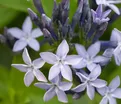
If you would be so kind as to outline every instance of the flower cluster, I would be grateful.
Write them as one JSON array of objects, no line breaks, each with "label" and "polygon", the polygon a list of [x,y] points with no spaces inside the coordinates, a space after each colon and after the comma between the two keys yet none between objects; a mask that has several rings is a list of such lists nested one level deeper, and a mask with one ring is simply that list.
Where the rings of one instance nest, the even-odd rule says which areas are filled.
[{"label": "flower cluster", "polygon": [[[25,20],[22,26],[22,31],[18,28],[14,27],[14,28],[5,29],[5,35],[0,35],[2,42],[8,44],[8,39],[13,47],[13,52],[18,52],[23,50],[22,58],[25,64],[12,64],[12,66],[21,71],[26,73],[24,77],[24,82],[27,87],[31,85],[35,78],[40,82],[33,84],[36,86],[47,91],[44,96],[44,101],[47,101],[51,99],[56,95],[60,102],[68,103],[67,94],[72,94],[74,99],[76,99],[84,93],[81,92],[86,92],[90,100],[93,100],[95,96],[95,93],[99,93],[103,97],[100,103],[101,104],[116,104],[116,98],[121,99],[121,88],[118,88],[120,84],[120,79],[117,75],[108,86],[106,81],[100,78],[102,70],[114,57],[116,65],[120,66],[121,62],[121,32],[116,28],[112,31],[110,41],[104,41],[99,39],[104,33],[107,29],[108,23],[111,19],[110,12],[111,14],[111,8],[116,14],[120,15],[120,11],[114,4],[121,3],[121,0],[95,0],[98,6],[96,11],[92,8],[91,8],[88,0],[78,0],[78,7],[71,21],[69,21],[69,14],[70,0],[63,0],[59,4],[54,0],[54,6],[53,11],[52,18],[49,18],[46,14],[43,8],[40,0],[33,0],[35,6],[41,15],[41,18],[28,7],[29,16]],[[39,51],[41,46],[46,43],[47,43],[52,47],[51,50],[52,51],[40,52],[40,57],[32,61],[29,55],[28,50],[29,50],[28,46],[34,50]],[[44,63],[51,64],[48,74],[48,78],[39,70],[43,68],[47,65]],[[32,21],[39,27],[32,30],[32,29]],[[45,38],[40,42],[35,39],[41,36]],[[74,83],[73,79],[77,81],[77,83]],[[56,47],[57,51],[53,51]],[[93,1],[92,3],[94,6],[95,4]],[[79,96],[74,96],[77,94]]]}]

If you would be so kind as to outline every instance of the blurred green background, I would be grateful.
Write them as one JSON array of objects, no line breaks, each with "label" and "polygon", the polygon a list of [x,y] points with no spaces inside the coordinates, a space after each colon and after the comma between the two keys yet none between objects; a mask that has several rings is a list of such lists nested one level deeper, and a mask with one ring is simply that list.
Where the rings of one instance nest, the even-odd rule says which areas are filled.
[{"label": "blurred green background", "polygon": [[[32,85],[29,88],[25,87],[24,83],[23,82],[24,73],[22,73],[15,69],[11,67],[11,63],[23,63],[21,56],[21,54],[14,54],[12,53],[10,48],[7,47],[7,45],[1,44],[0,45],[0,104],[61,104],[63,103],[59,103],[56,97],[50,101],[45,103],[44,101],[43,103],[43,96],[45,92],[44,90],[37,88]],[[3,30],[6,25],[8,28],[13,27],[20,27],[21,29],[21,26],[25,18],[28,14],[27,12],[27,8],[31,8],[33,10],[37,13],[37,12],[32,2],[32,0],[0,0],[0,33],[3,34]],[[121,67],[119,67],[115,66],[115,64],[113,60],[110,64],[105,67],[102,73],[101,78],[106,80],[109,82],[117,75],[119,75],[121,78]],[[78,100],[73,100],[71,95],[68,96],[69,100],[69,103],[67,104],[99,104],[101,97],[97,93],[93,101],[89,100],[90,99],[86,95],[82,97]],[[114,23],[109,26],[103,37],[104,40],[109,39],[112,29],[115,27],[121,30],[121,17],[114,22]],[[44,9],[49,17],[51,17],[53,6],[53,0],[42,0],[43,5]],[[71,2],[70,7],[71,5],[70,12],[70,19],[71,19],[76,9],[77,5],[77,0],[70,0]],[[30,56],[34,59],[37,57],[39,57],[39,52],[35,54],[33,50],[29,50]],[[40,51],[44,51],[46,47],[44,46],[42,46]],[[46,69],[42,70],[46,75]],[[121,101],[119,100],[118,99],[118,104],[121,104]],[[121,7],[120,4],[119,7]],[[57,0],[60,1],[62,0]]]}]

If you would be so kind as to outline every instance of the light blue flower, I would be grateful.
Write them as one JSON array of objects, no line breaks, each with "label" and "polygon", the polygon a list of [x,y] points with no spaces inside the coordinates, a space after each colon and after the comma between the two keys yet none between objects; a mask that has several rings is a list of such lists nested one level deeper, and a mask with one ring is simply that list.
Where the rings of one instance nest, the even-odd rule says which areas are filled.
[{"label": "light blue flower", "polygon": [[96,0],[97,5],[103,4],[103,5],[107,6],[113,10],[113,11],[119,15],[120,15],[120,11],[119,11],[118,7],[117,7],[113,4],[117,4],[121,3],[121,0]]},{"label": "light blue flower", "polygon": [[121,31],[120,31],[115,28],[112,32],[111,36],[110,41],[115,42],[117,43],[117,47],[114,49],[113,53],[115,60],[116,64],[119,66],[121,63]]},{"label": "light blue flower", "polygon": [[107,16],[110,14],[111,10],[107,10],[104,12],[103,13],[103,9],[102,5],[99,5],[97,9],[96,10],[95,12],[92,8],[91,12],[92,10],[93,22],[98,24],[99,24],[99,25],[105,22],[108,22],[110,20]]},{"label": "light blue flower", "polygon": [[121,99],[121,88],[117,88],[120,86],[120,79],[118,75],[117,77],[115,77],[109,85],[107,88],[107,86],[102,88],[97,89],[97,90],[103,97],[100,103],[101,104],[108,104],[109,101],[109,104],[118,104],[116,102],[116,98]]},{"label": "light blue flower", "polygon": [[67,54],[69,51],[69,47],[66,41],[67,40],[63,40],[59,46],[58,46],[56,54],[54,54],[51,52],[44,52],[40,53],[40,55],[44,61],[48,63],[53,65],[50,69],[49,74],[49,78],[47,79],[51,80],[57,76],[61,73],[62,76],[66,79],[70,81],[72,81],[72,72],[69,66],[70,65],[75,65],[79,63],[81,59],[77,56],[79,55],[67,55]]},{"label": "light blue flower", "polygon": [[89,75],[85,73],[85,75],[83,72],[83,74],[79,72],[76,73],[76,74],[80,79],[82,83],[76,87],[72,89],[74,92],[81,92],[85,90],[87,90],[87,94],[90,99],[92,100],[94,98],[95,94],[95,88],[101,88],[105,86],[106,86],[107,82],[106,84],[106,81],[99,79],[98,78],[101,73],[101,68],[98,64],[92,71]]},{"label": "light blue flower", "polygon": [[72,83],[70,82],[61,82],[59,77],[58,76],[56,77],[52,80],[51,81],[50,80],[51,84],[50,83],[46,83],[38,82],[40,83],[35,83],[35,87],[36,86],[43,89],[47,90],[47,92],[45,94],[43,99],[45,100],[43,101],[47,101],[51,99],[56,95],[57,95],[58,100],[61,102],[67,103],[68,101],[65,91],[67,91],[72,87]]},{"label": "light blue flower", "polygon": [[45,63],[45,61],[40,58],[37,59],[32,62],[28,53],[27,49],[25,48],[22,56],[24,61],[26,64],[12,64],[13,68],[14,67],[22,72],[26,72],[25,76],[24,77],[24,82],[27,87],[31,85],[30,84],[34,81],[34,75],[36,77],[38,81],[48,82],[47,81],[47,80],[43,73],[38,69],[41,68]]},{"label": "light blue flower", "polygon": [[85,48],[85,47],[79,44],[77,44],[75,45],[77,52],[79,55],[80,59],[82,59],[78,64],[73,66],[75,68],[80,69],[85,67],[89,68],[87,69],[91,71],[99,64],[104,63],[108,61],[108,58],[107,58],[103,56],[95,56],[99,53],[100,49],[100,42],[97,42],[93,44],[87,49],[87,52]]},{"label": "light blue flower", "polygon": [[13,49],[14,52],[23,50],[27,45],[36,51],[39,51],[40,47],[39,42],[34,38],[37,38],[43,35],[43,34],[39,28],[33,29],[32,31],[32,23],[30,17],[27,17],[24,22],[22,26],[22,30],[16,27],[8,29],[8,32],[14,37],[18,39],[15,43]]}]

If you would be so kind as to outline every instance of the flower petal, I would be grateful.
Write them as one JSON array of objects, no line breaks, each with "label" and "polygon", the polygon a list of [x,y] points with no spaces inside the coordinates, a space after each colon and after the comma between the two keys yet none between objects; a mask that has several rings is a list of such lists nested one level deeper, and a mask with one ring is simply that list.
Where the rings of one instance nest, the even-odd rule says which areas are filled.
[{"label": "flower petal", "polygon": [[97,65],[92,71],[89,75],[90,80],[94,81],[96,78],[97,80],[97,78],[101,73],[101,69],[100,65]]},{"label": "flower petal", "polygon": [[97,88],[98,93],[102,96],[106,96],[105,95],[107,92],[108,87],[105,87],[101,88]]},{"label": "flower petal", "polygon": [[29,87],[34,80],[34,75],[32,71],[28,71],[25,75],[24,78],[24,82],[27,87]]},{"label": "flower petal", "polygon": [[100,42],[97,42],[93,44],[88,48],[87,52],[91,58],[97,55],[97,54],[100,50]]},{"label": "flower petal", "polygon": [[38,28],[37,27],[36,29],[32,30],[32,34],[31,32],[32,38],[37,38],[43,35],[42,31]]},{"label": "flower petal", "polygon": [[55,89],[55,87],[50,88],[44,95],[44,99],[43,97],[44,101],[48,101],[53,98],[56,94]]},{"label": "flower petal", "polygon": [[68,101],[67,97],[64,91],[61,90],[57,88],[56,91],[57,96],[59,101],[65,103],[69,102]]},{"label": "flower petal", "polygon": [[87,83],[83,83],[81,84],[76,87],[72,89],[72,91],[77,92],[81,92],[85,90]]},{"label": "flower petal", "polygon": [[39,70],[37,69],[36,68],[33,72],[36,77],[38,81],[47,82],[47,80],[43,73]]},{"label": "flower petal", "polygon": [[118,76],[116,76],[111,82],[109,85],[109,88],[112,90],[114,90],[120,86],[120,77]]},{"label": "flower petal", "polygon": [[40,53],[40,55],[44,61],[50,64],[57,64],[55,63],[59,60],[57,60],[57,56],[54,54],[50,52],[44,52]]},{"label": "flower petal", "polygon": [[33,61],[33,63],[34,67],[37,68],[37,69],[42,67],[45,63],[45,61],[41,58],[39,58]]},{"label": "flower petal", "polygon": [[108,96],[109,102],[109,104],[117,104],[116,99],[110,96],[109,98]]},{"label": "flower petal", "polygon": [[83,59],[79,57],[80,56],[74,55],[68,55],[64,61],[64,64],[71,65],[76,65]]},{"label": "flower petal", "polygon": [[84,81],[89,80],[88,76],[82,73],[76,72],[76,75],[80,78],[82,82],[86,82]]},{"label": "flower petal", "polygon": [[93,100],[93,99],[95,95],[95,91],[94,87],[88,84],[87,87],[87,94],[90,99]]},{"label": "flower petal", "polygon": [[65,91],[69,90],[72,86],[73,84],[70,82],[60,82],[59,86],[58,86],[61,90]]},{"label": "flower petal", "polygon": [[23,64],[12,64],[13,67],[21,71],[22,72],[27,72],[27,70],[28,66]]},{"label": "flower petal", "polygon": [[60,44],[57,49],[57,53],[56,51],[57,56],[59,56],[61,58],[65,58],[68,52],[69,52],[69,48],[68,44],[66,40],[63,40]]},{"label": "flower petal", "polygon": [[27,46],[27,42],[23,40],[17,40],[14,45],[13,50],[15,52],[19,51],[23,49]]},{"label": "flower petal", "polygon": [[106,86],[107,84],[107,82],[103,80],[99,79],[95,79],[97,80],[91,82],[91,85],[97,88],[101,88]]},{"label": "flower petal", "polygon": [[86,58],[86,57],[88,53],[86,51],[85,47],[79,44],[77,44],[75,45],[77,53],[81,56],[81,57]]},{"label": "flower petal", "polygon": [[120,15],[120,11],[119,11],[118,7],[114,6],[116,5],[111,4],[107,5],[116,13],[119,15]]},{"label": "flower petal", "polygon": [[40,47],[40,46],[39,42],[35,39],[31,39],[28,43],[29,46],[36,51],[39,51]]},{"label": "flower petal", "polygon": [[100,103],[98,104],[108,104],[108,98],[107,97],[103,97]]},{"label": "flower petal", "polygon": [[61,68],[61,73],[63,77],[69,81],[72,81],[72,72],[69,66],[65,65],[64,64]]},{"label": "flower petal", "polygon": [[20,39],[24,34],[24,32],[18,28],[10,28],[9,30],[8,28],[8,33],[9,33],[14,37],[18,39]]},{"label": "flower petal", "polygon": [[112,93],[111,95],[115,98],[117,98],[121,99],[121,88],[118,88],[113,92]]},{"label": "flower petal", "polygon": [[88,64],[87,63],[87,67],[89,71],[92,71],[97,65],[97,64],[92,62]]},{"label": "flower petal", "polygon": [[60,71],[59,65],[57,64],[58,65],[53,65],[50,69],[49,74],[49,78],[47,79],[51,80],[57,76],[59,75]]},{"label": "flower petal", "polygon": [[53,85],[48,83],[44,83],[38,82],[40,83],[35,83],[34,85],[39,88],[47,90],[51,88],[52,86]]},{"label": "flower petal", "polygon": [[110,59],[103,56],[96,56],[93,60],[94,63],[98,63],[102,64],[103,63],[107,63],[109,60]]},{"label": "flower petal", "polygon": [[31,61],[27,48],[25,48],[22,55],[24,62],[29,65],[31,64]]},{"label": "flower petal", "polygon": [[23,24],[22,28],[25,33],[30,34],[32,29],[32,22],[29,16],[25,19],[25,20]]},{"label": "flower petal", "polygon": [[120,42],[121,40],[121,31],[117,30],[119,29],[114,28],[113,32],[112,30],[110,41]]}]

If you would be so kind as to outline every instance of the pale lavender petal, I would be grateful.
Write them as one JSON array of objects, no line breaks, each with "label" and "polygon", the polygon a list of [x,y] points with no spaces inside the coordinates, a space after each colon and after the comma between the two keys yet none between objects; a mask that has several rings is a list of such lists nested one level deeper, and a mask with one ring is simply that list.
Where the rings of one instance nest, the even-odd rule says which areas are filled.
[{"label": "pale lavender petal", "polygon": [[55,87],[50,88],[44,95],[44,99],[43,97],[44,101],[48,101],[53,98],[56,94],[55,89]]},{"label": "pale lavender petal", "polygon": [[100,18],[103,12],[102,5],[99,5],[96,10],[97,16]]},{"label": "pale lavender petal", "polygon": [[13,50],[14,52],[19,51],[23,49],[27,46],[27,42],[23,40],[17,40],[14,45]]},{"label": "pale lavender petal", "polygon": [[94,63],[105,63],[110,60],[108,59],[110,58],[107,58],[103,56],[96,56],[93,60]]},{"label": "pale lavender petal", "polygon": [[96,78],[97,80],[97,78],[101,73],[101,69],[100,65],[97,65],[92,71],[89,75],[90,80],[94,81]]},{"label": "pale lavender petal", "polygon": [[105,95],[107,91],[108,87],[105,87],[101,88],[97,88],[98,93],[102,96],[106,96]]},{"label": "pale lavender petal", "polygon": [[47,82],[47,80],[43,73],[39,70],[37,69],[36,68],[33,72],[38,81]]},{"label": "pale lavender petal", "polygon": [[53,65],[50,69],[48,79],[51,80],[57,76],[58,76],[61,70],[60,69],[59,65],[57,64],[58,65]]},{"label": "pale lavender petal", "polygon": [[90,82],[92,86],[93,86],[97,88],[101,88],[106,86],[107,84],[107,82],[103,80],[99,79],[95,79],[97,80]]},{"label": "pale lavender petal", "polygon": [[120,42],[121,40],[121,31],[117,30],[119,29],[114,28],[113,32],[112,30],[110,41]]},{"label": "pale lavender petal", "polygon": [[45,63],[45,61],[41,58],[39,58],[33,61],[33,63],[34,67],[37,68],[41,68]]},{"label": "pale lavender petal", "polygon": [[79,44],[77,44],[75,45],[77,53],[81,56],[81,57],[86,58],[88,54],[86,51],[85,47]]},{"label": "pale lavender petal", "polygon": [[115,89],[113,93],[112,91],[112,95],[111,93],[112,97],[121,99],[121,88],[117,88],[116,91]]},{"label": "pale lavender petal", "polygon": [[61,73],[63,77],[69,81],[72,81],[72,72],[69,66],[65,65],[64,64],[61,68]]},{"label": "pale lavender petal", "polygon": [[30,34],[32,29],[32,22],[30,18],[31,17],[27,17],[24,22],[22,28],[25,33]]},{"label": "pale lavender petal", "polygon": [[31,60],[27,49],[26,47],[23,52],[22,57],[25,63],[29,65],[31,64]]},{"label": "pale lavender petal", "polygon": [[109,85],[109,88],[112,90],[114,90],[120,86],[120,77],[118,76],[116,76],[111,82]]},{"label": "pale lavender petal", "polygon": [[33,32],[31,34],[33,38],[37,38],[43,35],[42,31],[38,28],[35,29],[31,31]]},{"label": "pale lavender petal", "polygon": [[85,59],[82,59],[77,65],[73,65],[72,67],[78,69],[79,69],[83,68],[87,66],[87,61],[86,63]]},{"label": "pale lavender petal", "polygon": [[87,67],[89,71],[95,70],[94,69],[97,65],[97,64],[92,62],[88,64],[87,63]]},{"label": "pale lavender petal", "polygon": [[34,85],[39,88],[47,90],[51,88],[52,86],[53,85],[48,83],[44,83],[38,82],[40,83],[35,83]]},{"label": "pale lavender petal", "polygon": [[111,10],[105,10],[107,11],[103,12],[102,18],[106,18],[111,12]]},{"label": "pale lavender petal", "polygon": [[32,71],[28,71],[25,75],[24,78],[24,82],[27,87],[29,87],[34,80],[34,75]]},{"label": "pale lavender petal", "polygon": [[116,5],[111,4],[107,5],[116,13],[119,15],[120,15],[120,11],[119,11],[118,7],[114,6]]},{"label": "pale lavender petal", "polygon": [[61,83],[57,86],[62,90],[65,91],[69,90],[72,86],[73,84],[70,82],[59,82]]},{"label": "pale lavender petal", "polygon": [[107,97],[103,97],[100,103],[98,104],[108,104],[108,98]]},{"label": "pale lavender petal", "polygon": [[28,43],[29,47],[30,47],[36,51],[39,51],[40,47],[40,46],[39,42],[35,39],[30,39]]},{"label": "pale lavender petal", "polygon": [[80,78],[82,82],[86,82],[84,81],[89,80],[88,76],[84,74],[77,72],[76,75]]},{"label": "pale lavender petal", "polygon": [[8,33],[9,33],[14,37],[18,39],[20,39],[24,34],[24,32],[18,28],[10,28],[9,30],[8,28]]},{"label": "pale lavender petal", "polygon": [[65,58],[68,52],[69,52],[69,48],[68,44],[66,40],[63,40],[60,44],[57,49],[57,53],[56,51],[57,56],[59,56],[61,58]]},{"label": "pale lavender petal", "polygon": [[110,96],[109,98],[108,96],[109,102],[109,104],[117,104],[116,99]]},{"label": "pale lavender petal", "polygon": [[57,60],[57,56],[54,54],[50,52],[44,52],[40,53],[41,58],[46,62],[50,64],[57,64],[55,63],[59,60]]},{"label": "pale lavender petal", "polygon": [[84,91],[87,85],[87,83],[83,83],[81,84],[76,87],[71,90],[75,92],[80,92]]},{"label": "pale lavender petal", "polygon": [[105,50],[103,54],[103,56],[110,58],[114,55],[113,54],[114,49],[113,48],[109,48]]},{"label": "pale lavender petal", "polygon": [[61,90],[57,88],[56,91],[57,96],[59,101],[65,103],[69,102],[68,101],[67,97],[64,91]]},{"label": "pale lavender petal", "polygon": [[87,94],[90,99],[93,100],[93,99],[95,95],[95,91],[94,87],[88,84],[87,87]]},{"label": "pale lavender petal", "polygon": [[27,72],[27,70],[28,66],[23,64],[13,64],[10,66],[12,66],[17,69],[21,71],[22,72]]},{"label": "pale lavender petal", "polygon": [[95,56],[99,53],[100,49],[100,42],[95,42],[97,43],[92,44],[88,49],[87,51],[89,55],[91,58]]},{"label": "pale lavender petal", "polygon": [[75,65],[79,63],[79,62],[83,59],[76,55],[68,55],[64,61],[64,64],[71,65]]}]

